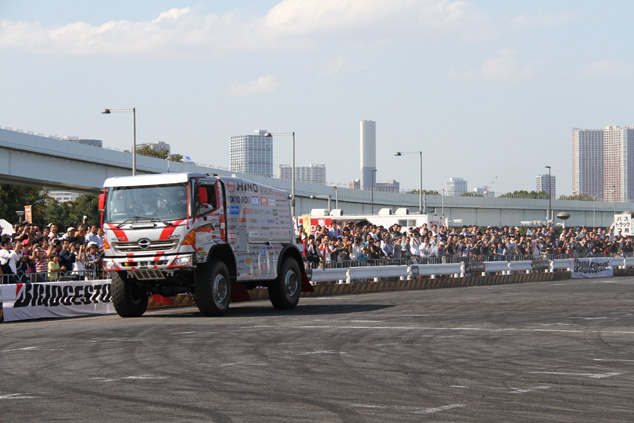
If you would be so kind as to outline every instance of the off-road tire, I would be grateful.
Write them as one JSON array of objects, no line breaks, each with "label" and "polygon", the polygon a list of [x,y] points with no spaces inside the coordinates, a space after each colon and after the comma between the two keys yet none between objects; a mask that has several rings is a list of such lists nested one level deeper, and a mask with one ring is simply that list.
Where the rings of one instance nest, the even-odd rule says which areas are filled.
[{"label": "off-road tire", "polygon": [[196,271],[195,294],[195,302],[200,311],[206,316],[221,316],[227,313],[231,300],[231,281],[227,267],[223,262],[213,259],[210,263],[199,265]]},{"label": "off-road tire", "polygon": [[111,280],[111,294],[114,307],[119,316],[124,317],[141,317],[147,309],[149,296],[147,292],[142,288],[138,286],[136,279],[127,279],[118,272],[113,272]]},{"label": "off-road tire", "polygon": [[274,307],[279,310],[289,310],[294,308],[298,304],[301,292],[302,282],[299,264],[293,258],[287,258],[284,261],[277,279],[269,284],[268,289],[269,298]]}]

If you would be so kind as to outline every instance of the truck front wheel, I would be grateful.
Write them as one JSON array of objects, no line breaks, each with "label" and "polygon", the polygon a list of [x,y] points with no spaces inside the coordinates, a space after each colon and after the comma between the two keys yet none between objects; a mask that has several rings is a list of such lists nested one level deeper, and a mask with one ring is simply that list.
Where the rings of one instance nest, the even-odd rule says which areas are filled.
[{"label": "truck front wheel", "polygon": [[200,265],[196,271],[195,296],[196,303],[200,311],[207,316],[223,316],[228,310],[231,299],[231,283],[228,270],[226,266],[222,261],[214,260],[209,263]]},{"label": "truck front wheel", "polygon": [[113,272],[111,280],[111,294],[114,307],[119,316],[124,317],[139,317],[143,315],[147,308],[149,295],[145,290],[138,286],[136,279],[127,279],[118,272]]},{"label": "truck front wheel", "polygon": [[275,308],[281,310],[287,310],[292,309],[298,304],[301,292],[301,288],[302,284],[299,265],[294,259],[288,258],[282,264],[281,271],[276,280],[271,283],[268,288],[269,299]]}]

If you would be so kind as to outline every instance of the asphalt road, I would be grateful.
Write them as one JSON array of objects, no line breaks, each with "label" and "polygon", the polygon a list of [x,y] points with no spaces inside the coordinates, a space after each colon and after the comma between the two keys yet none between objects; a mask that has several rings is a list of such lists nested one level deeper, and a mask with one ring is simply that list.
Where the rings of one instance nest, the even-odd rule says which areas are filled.
[{"label": "asphalt road", "polygon": [[124,422],[399,422],[403,421],[490,422],[629,422],[634,421],[634,277],[596,280],[578,280],[302,299],[296,311],[280,313],[264,302],[235,304],[226,318],[205,318],[192,308],[148,312],[143,318],[125,319],[112,316],[0,324],[0,422],[82,421]]}]

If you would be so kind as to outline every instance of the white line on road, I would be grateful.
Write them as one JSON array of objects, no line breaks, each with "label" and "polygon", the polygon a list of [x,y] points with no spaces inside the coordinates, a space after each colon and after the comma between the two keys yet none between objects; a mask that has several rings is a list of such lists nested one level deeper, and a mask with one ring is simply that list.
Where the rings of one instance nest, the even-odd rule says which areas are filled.
[{"label": "white line on road", "polygon": [[515,394],[529,393],[542,390],[546,390],[551,388],[551,386],[538,386],[536,387],[524,389],[513,388],[513,390],[509,392]]},{"label": "white line on road", "polygon": [[634,362],[634,360],[628,359],[594,359],[594,361],[609,362]]},{"label": "white line on road", "polygon": [[[369,326],[353,325],[349,326],[319,325],[303,325],[296,328],[309,329],[350,329],[359,330],[364,329],[397,330],[423,330],[446,331],[484,332],[490,332],[494,333],[505,332],[527,332],[531,333],[535,332],[552,333],[565,333],[580,334],[595,333],[599,334],[632,335],[634,331],[581,330],[582,329],[542,329],[538,328],[530,329],[506,328],[490,328],[468,327],[431,327],[409,326]],[[270,326],[260,325],[256,328],[275,328],[279,329],[279,326]]]},{"label": "white line on road", "polygon": [[353,407],[360,408],[373,409],[390,410],[407,411],[411,412],[415,414],[432,414],[457,408],[465,407],[465,404],[451,404],[443,406],[430,408],[424,407],[389,406],[381,405],[357,404],[353,404]]},{"label": "white line on road", "polygon": [[570,376],[587,377],[597,379],[601,379],[620,375],[623,373],[615,372],[605,373],[601,374],[593,373],[581,373],[559,372],[534,371],[529,373],[536,374],[542,374],[555,375]]},{"label": "white line on road", "polygon": [[24,399],[31,399],[35,398],[35,397],[28,394],[16,393],[12,394],[0,395],[0,400],[5,400]]}]

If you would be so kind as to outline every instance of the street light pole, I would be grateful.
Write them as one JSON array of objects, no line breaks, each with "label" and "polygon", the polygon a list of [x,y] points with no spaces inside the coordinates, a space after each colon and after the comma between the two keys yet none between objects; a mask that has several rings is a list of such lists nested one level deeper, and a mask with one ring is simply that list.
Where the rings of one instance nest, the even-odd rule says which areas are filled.
[{"label": "street light pole", "polygon": [[291,194],[291,214],[294,219],[295,215],[295,185],[296,179],[295,156],[295,132],[276,133],[272,133],[268,132],[264,134],[264,137],[272,137],[276,135],[280,135],[289,136],[289,134],[292,138],[292,171]]},{"label": "street light pole", "polygon": [[335,185],[334,184],[333,188],[335,191],[335,208],[338,209],[338,187]]},{"label": "street light pole", "polygon": [[551,166],[548,165],[544,167],[547,168],[549,173],[548,182],[548,190],[549,204],[547,222],[548,220],[548,227],[552,227],[552,206],[551,199],[552,201],[551,190]]},{"label": "street light pole", "polygon": [[423,171],[422,173],[423,168],[422,163],[423,163],[422,158],[422,149],[421,151],[407,152],[397,152],[393,155],[399,157],[403,155],[419,155],[419,159],[420,163],[419,168],[419,177],[420,181],[419,192],[419,214],[423,213],[422,199],[423,197]]},{"label": "street light pole", "polygon": [[135,108],[127,109],[112,109],[104,108],[101,113],[104,114],[110,114],[114,112],[132,112],[133,118],[133,139],[132,160],[132,176],[136,175],[136,115]]},{"label": "street light pole", "polygon": [[375,178],[375,174],[377,171],[377,169],[373,169],[371,170],[372,174],[372,186],[371,205],[371,212],[372,216],[374,214],[373,209],[374,211],[374,192]]}]

